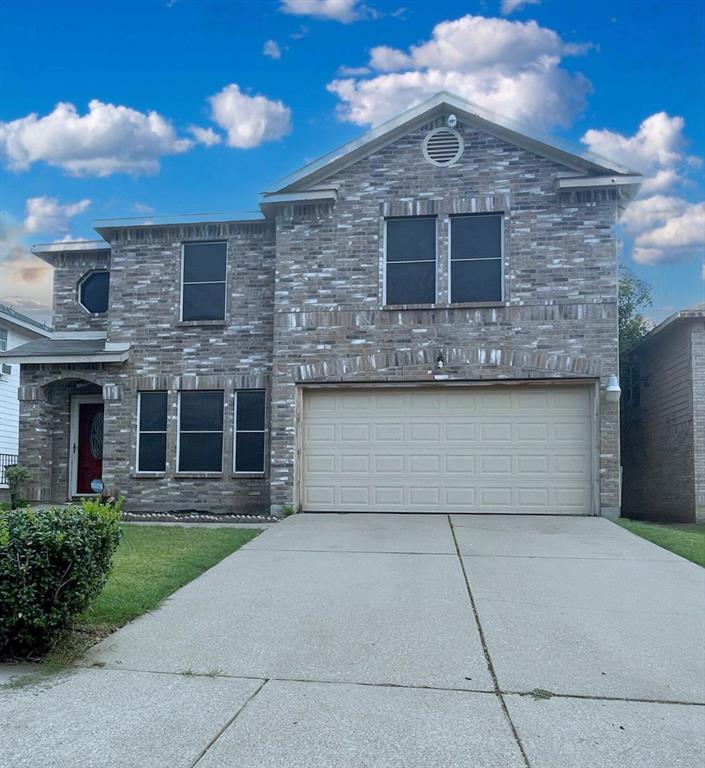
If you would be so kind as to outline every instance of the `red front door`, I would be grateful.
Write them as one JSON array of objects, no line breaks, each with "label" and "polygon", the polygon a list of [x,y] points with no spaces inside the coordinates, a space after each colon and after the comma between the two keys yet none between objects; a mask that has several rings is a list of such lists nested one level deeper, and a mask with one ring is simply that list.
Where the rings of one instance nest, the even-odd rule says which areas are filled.
[{"label": "red front door", "polygon": [[102,478],[103,434],[103,403],[79,403],[78,427],[77,464],[77,484],[76,493],[81,494],[89,494],[94,493],[90,485],[93,480]]}]

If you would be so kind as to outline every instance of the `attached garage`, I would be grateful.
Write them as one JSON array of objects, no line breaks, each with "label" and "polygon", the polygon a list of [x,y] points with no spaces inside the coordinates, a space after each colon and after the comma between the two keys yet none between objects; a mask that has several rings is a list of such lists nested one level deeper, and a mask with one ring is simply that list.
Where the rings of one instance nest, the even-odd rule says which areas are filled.
[{"label": "attached garage", "polygon": [[594,447],[592,385],[554,383],[525,385],[308,389],[304,391],[301,439],[301,498],[304,511],[390,512],[395,513],[462,513],[593,514]]}]

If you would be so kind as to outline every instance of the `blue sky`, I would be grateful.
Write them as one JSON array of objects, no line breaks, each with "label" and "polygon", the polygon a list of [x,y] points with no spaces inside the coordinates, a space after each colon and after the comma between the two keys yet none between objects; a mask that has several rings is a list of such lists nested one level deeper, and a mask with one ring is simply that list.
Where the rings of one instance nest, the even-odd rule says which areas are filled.
[{"label": "blue sky", "polygon": [[651,179],[624,219],[622,258],[654,286],[655,303],[649,315],[656,320],[704,298],[705,203],[702,160],[705,155],[705,15],[701,2],[592,2],[496,0],[481,2],[398,0],[126,0],[118,5],[77,0],[66,3],[27,1],[0,4],[0,27],[4,30],[0,61],[0,300],[43,318],[50,298],[50,272],[27,252],[29,244],[57,239],[94,237],[90,222],[98,218],[217,211],[257,211],[257,194],[283,175],[443,87],[523,123],[632,165]]}]

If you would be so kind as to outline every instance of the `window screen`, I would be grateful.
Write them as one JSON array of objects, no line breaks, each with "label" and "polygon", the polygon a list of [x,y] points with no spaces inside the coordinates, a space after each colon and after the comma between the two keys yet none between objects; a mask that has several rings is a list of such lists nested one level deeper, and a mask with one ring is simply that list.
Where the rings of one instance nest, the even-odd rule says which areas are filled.
[{"label": "window screen", "polygon": [[386,223],[386,304],[403,304],[436,303],[436,217],[414,217],[410,218],[388,219]]},{"label": "window screen", "polygon": [[502,234],[503,218],[501,214],[477,214],[473,215],[451,217],[451,263],[450,270],[451,302],[489,302],[502,300]]},{"label": "window screen", "polygon": [[265,467],[266,426],[265,415],[265,390],[240,390],[236,392],[234,472],[264,472]]},{"label": "window screen", "polygon": [[210,243],[184,243],[183,250],[182,320],[225,320],[226,282],[227,242],[212,242]]},{"label": "window screen", "polygon": [[161,391],[139,393],[138,454],[138,472],[165,472],[166,458],[167,404],[167,392]]},{"label": "window screen", "polygon": [[222,472],[223,420],[224,397],[222,391],[198,391],[180,392],[179,411],[179,436],[178,441],[179,451],[178,470],[184,472]]}]

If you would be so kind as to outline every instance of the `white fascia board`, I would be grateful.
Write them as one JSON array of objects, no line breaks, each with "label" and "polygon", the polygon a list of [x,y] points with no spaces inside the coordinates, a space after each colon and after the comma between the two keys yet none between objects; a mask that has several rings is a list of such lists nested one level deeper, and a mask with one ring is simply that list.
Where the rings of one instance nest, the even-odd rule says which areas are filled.
[{"label": "white fascia board", "polygon": [[129,359],[129,350],[120,352],[111,352],[107,351],[90,355],[56,355],[34,356],[14,356],[11,354],[3,354],[1,358],[3,362],[25,364],[64,364],[71,363],[75,364],[106,363],[123,363]]},{"label": "white fascia board", "polygon": [[334,189],[320,189],[300,192],[280,194],[265,194],[261,200],[261,204],[267,204],[331,200],[336,201],[338,192]]},{"label": "white fascia board", "polygon": [[41,337],[49,337],[53,334],[49,328],[43,328],[33,324],[13,315],[8,314],[0,310],[0,325],[10,325]]},{"label": "white fascia board", "polygon": [[79,241],[73,242],[61,241],[45,244],[36,244],[31,247],[31,252],[36,255],[70,252],[87,252],[99,250],[109,250],[111,245],[102,239],[101,240]]},{"label": "white fascia board", "polygon": [[96,340],[107,339],[107,332],[103,331],[55,331],[50,334],[51,339],[61,340],[80,339]]},{"label": "white fascia board", "polygon": [[590,189],[608,187],[640,185],[644,182],[642,175],[617,175],[611,176],[607,175],[604,176],[560,177],[556,179],[556,184],[559,189]]}]

